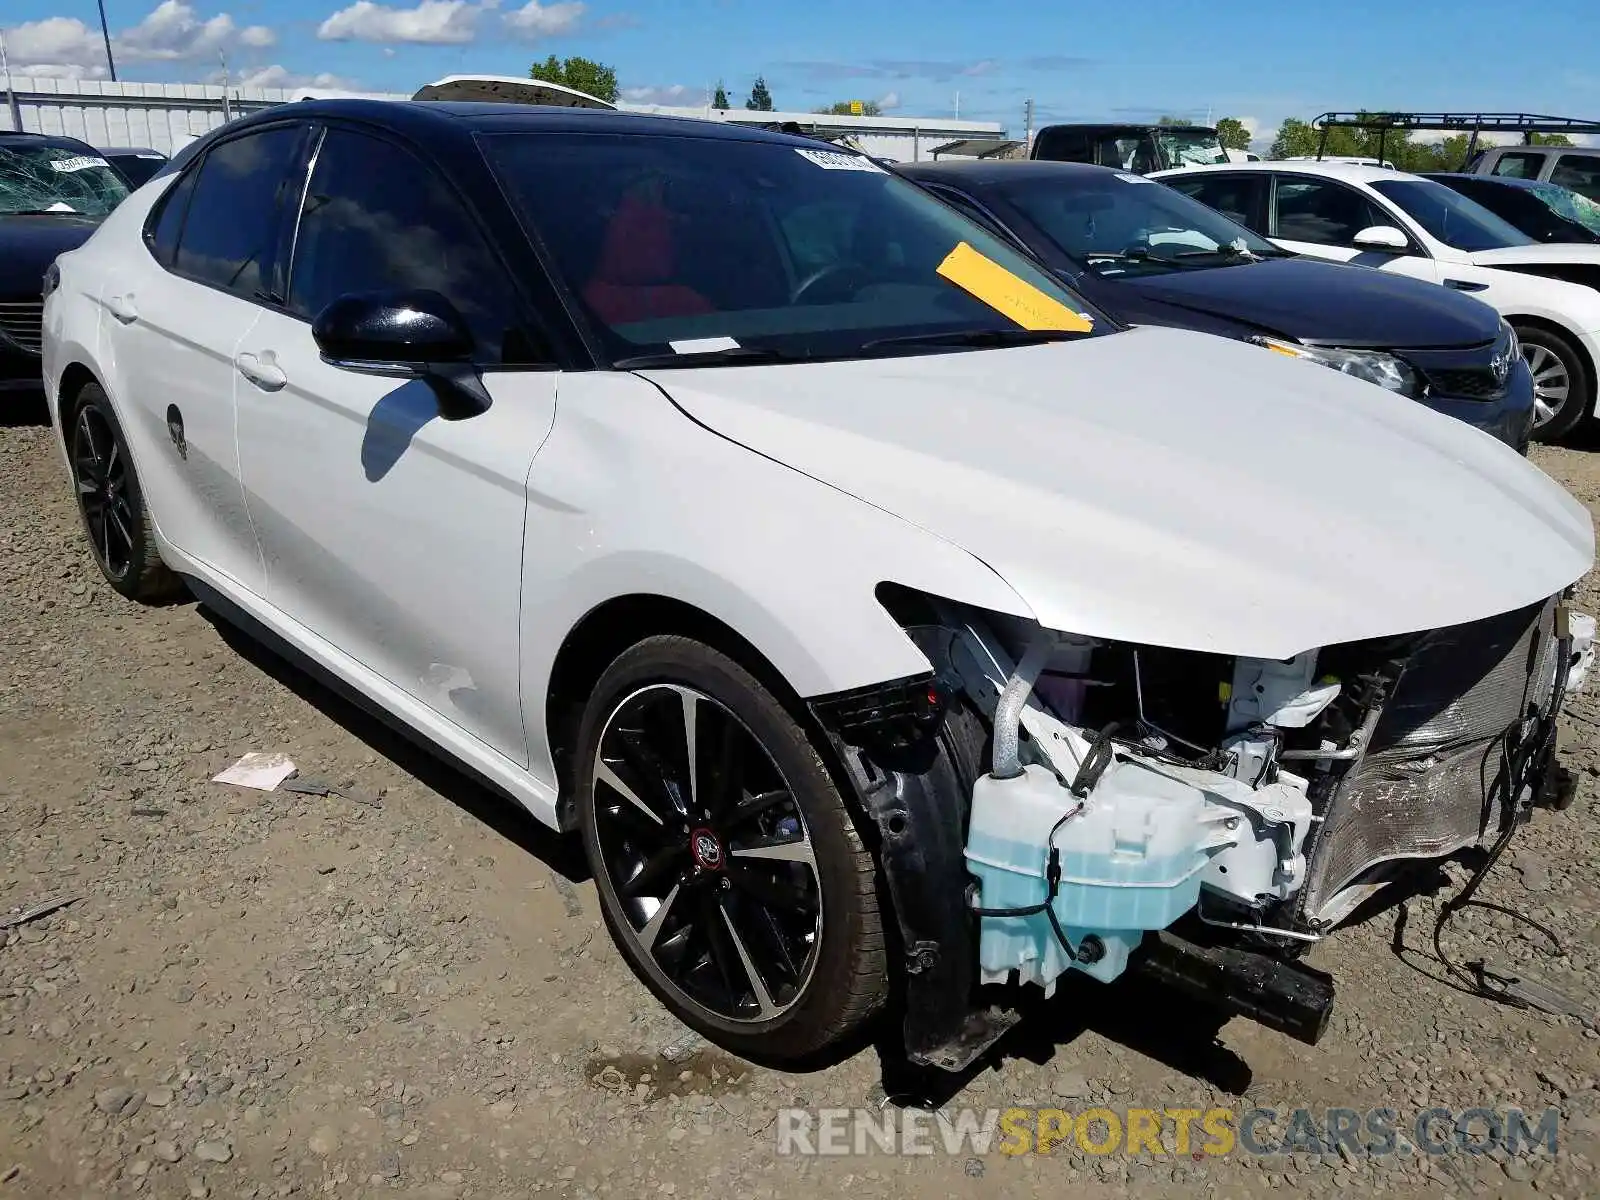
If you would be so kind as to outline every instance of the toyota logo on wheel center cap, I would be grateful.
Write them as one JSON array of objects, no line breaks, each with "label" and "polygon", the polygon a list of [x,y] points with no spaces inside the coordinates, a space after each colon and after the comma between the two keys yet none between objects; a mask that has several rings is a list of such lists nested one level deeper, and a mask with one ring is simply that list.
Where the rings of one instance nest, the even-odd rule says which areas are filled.
[{"label": "toyota logo on wheel center cap", "polygon": [[724,860],[723,849],[716,835],[708,829],[701,828],[691,831],[690,838],[691,853],[697,865],[706,870],[721,870]]}]

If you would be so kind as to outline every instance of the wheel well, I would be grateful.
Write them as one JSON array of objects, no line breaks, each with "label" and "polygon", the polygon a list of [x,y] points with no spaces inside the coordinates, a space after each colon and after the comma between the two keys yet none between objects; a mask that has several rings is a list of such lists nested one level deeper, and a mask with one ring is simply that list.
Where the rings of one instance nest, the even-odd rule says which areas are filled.
[{"label": "wheel well", "polygon": [[74,414],[72,410],[78,397],[86,385],[97,382],[96,377],[87,366],[76,362],[69,365],[62,374],[58,396],[58,408],[61,426],[65,429]]},{"label": "wheel well", "polygon": [[558,778],[562,824],[566,826],[573,790],[570,769],[584,707],[601,675],[621,653],[646,638],[661,635],[689,636],[726,654],[751,673],[800,719],[809,720],[804,704],[770,661],[751,643],[723,621],[687,603],[661,595],[637,594],[610,599],[587,613],[567,635],[554,661],[547,691],[546,725]]},{"label": "wheel well", "polygon": [[1590,354],[1584,344],[1569,330],[1556,322],[1540,317],[1515,315],[1504,318],[1516,329],[1534,328],[1557,336],[1570,345],[1579,356],[1588,374],[1589,382],[1588,404],[1592,407],[1600,388],[1600,366]]}]

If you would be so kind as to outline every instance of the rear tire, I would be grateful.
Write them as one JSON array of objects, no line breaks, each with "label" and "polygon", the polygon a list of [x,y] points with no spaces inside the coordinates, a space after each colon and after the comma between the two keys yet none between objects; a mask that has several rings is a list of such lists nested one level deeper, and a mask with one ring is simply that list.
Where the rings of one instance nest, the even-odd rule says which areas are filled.
[{"label": "rear tire", "polygon": [[1555,441],[1569,434],[1592,414],[1594,399],[1594,379],[1583,354],[1565,337],[1541,326],[1519,326],[1516,330],[1524,358],[1534,376],[1535,400],[1534,424],[1531,433],[1533,440],[1544,442]]},{"label": "rear tire", "polygon": [[889,982],[874,858],[864,845],[843,797],[806,732],[771,691],[732,659],[704,643],[680,636],[655,636],[620,654],[595,686],[582,720],[575,763],[576,801],[582,838],[609,930],[632,970],[677,1017],[719,1045],[755,1060],[797,1064],[844,1041],[885,1004]]},{"label": "rear tire", "polygon": [[98,384],[89,383],[79,393],[63,429],[81,518],[96,566],[116,591],[132,600],[154,604],[181,594],[182,582],[160,559],[154,527],[121,426],[105,393]]}]

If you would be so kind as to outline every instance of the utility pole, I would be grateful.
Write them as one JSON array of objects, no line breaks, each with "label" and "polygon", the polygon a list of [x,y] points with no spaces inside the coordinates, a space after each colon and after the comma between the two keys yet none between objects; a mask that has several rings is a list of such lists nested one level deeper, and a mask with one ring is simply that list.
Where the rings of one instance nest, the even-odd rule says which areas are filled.
[{"label": "utility pole", "polygon": [[219,50],[218,55],[222,70],[221,80],[224,122],[229,123],[232,119],[231,104],[229,94],[229,77],[228,66],[225,52]]},{"label": "utility pole", "polygon": [[111,81],[117,81],[116,70],[104,5],[104,0],[98,0],[99,14]]},{"label": "utility pole", "polygon": [[959,121],[960,117],[960,93],[958,89],[955,93],[954,102],[954,118]]},{"label": "utility pole", "polygon": [[1031,153],[1034,119],[1034,101],[1030,96],[1025,102],[1025,148]]},{"label": "utility pole", "polygon": [[18,132],[22,131],[20,110],[10,71],[3,30],[0,30],[0,71],[4,76],[10,118],[13,129]]}]

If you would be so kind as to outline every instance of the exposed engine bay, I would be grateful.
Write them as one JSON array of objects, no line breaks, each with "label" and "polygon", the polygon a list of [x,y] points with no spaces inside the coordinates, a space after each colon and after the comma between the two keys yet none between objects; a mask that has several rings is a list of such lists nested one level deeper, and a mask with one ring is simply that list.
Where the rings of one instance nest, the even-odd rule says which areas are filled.
[{"label": "exposed engine bay", "polygon": [[[884,850],[891,889],[917,801],[904,784],[916,770],[917,733],[963,709],[987,735],[982,750],[968,737],[970,796],[959,853],[911,855],[922,872],[965,869],[964,920],[975,927],[973,984],[1033,984],[1050,993],[1069,969],[1109,982],[1137,963],[1203,994],[1231,971],[1255,997],[1236,1011],[1285,1007],[1267,1022],[1312,1042],[1320,1035],[1332,993],[1305,999],[1306,977],[1271,978],[1274,966],[1325,935],[1415,862],[1444,859],[1505,837],[1549,784],[1560,699],[1582,685],[1593,657],[1595,622],[1560,597],[1466,625],[1312,650],[1281,662],[1098,641],[921,596],[901,596],[892,608],[933,667],[932,680],[911,681],[899,700],[859,695],[817,709],[846,745],[865,746],[890,777],[865,781],[869,805],[895,781]],[[970,1015],[955,1051],[908,1018],[908,1049],[935,1065],[957,1066],[995,1031],[975,1028]],[[906,928],[913,975],[932,969],[952,939]],[[1181,921],[1204,931],[1201,946],[1161,933]],[[1248,951],[1244,965],[1217,958]],[[963,977],[945,964],[945,986]]]}]

